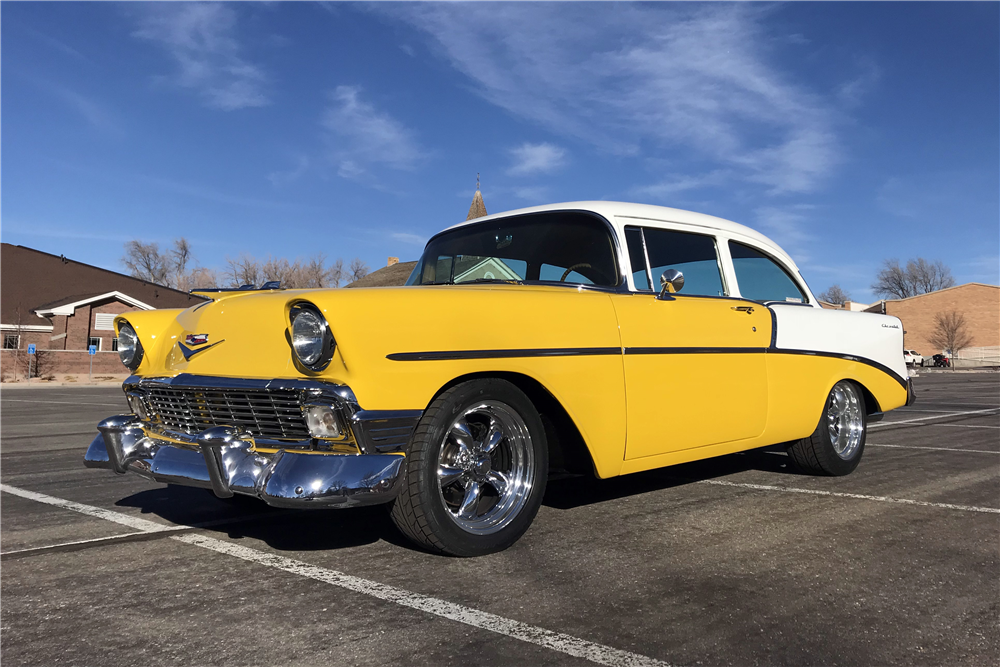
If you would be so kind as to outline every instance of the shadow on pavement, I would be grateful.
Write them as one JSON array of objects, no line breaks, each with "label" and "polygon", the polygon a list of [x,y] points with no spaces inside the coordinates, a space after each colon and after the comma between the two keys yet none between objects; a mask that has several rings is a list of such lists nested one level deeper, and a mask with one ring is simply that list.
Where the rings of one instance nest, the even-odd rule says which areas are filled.
[{"label": "shadow on pavement", "polygon": [[549,481],[543,502],[545,506],[557,509],[570,509],[620,498],[684,485],[700,481],[752,470],[788,475],[802,475],[792,465],[782,448],[755,450],[637,473],[603,480],[590,476],[583,476]]},{"label": "shadow on pavement", "polygon": [[[410,549],[420,549],[403,537],[393,524],[385,507],[378,506],[347,509],[283,510],[270,507],[257,499],[241,496],[224,500],[216,498],[209,490],[173,485],[133,494],[116,502],[118,506],[139,508],[143,513],[154,514],[173,524],[187,526],[218,522],[223,525],[198,526],[204,530],[225,533],[230,539],[250,538],[262,541],[274,549],[284,551],[320,551],[367,545],[381,540]],[[797,475],[786,456],[756,450],[601,481],[589,476],[549,480],[543,504],[556,509],[569,509],[683,485],[751,470]]]},{"label": "shadow on pavement", "polygon": [[227,522],[216,526],[201,526],[204,531],[224,533],[231,539],[248,538],[260,540],[278,551],[317,551],[359,546],[385,540],[394,544],[410,546],[394,527],[385,507],[376,506],[348,509],[293,510],[273,508],[254,498],[239,496],[225,500],[216,498],[209,490],[175,485],[167,486],[134,494],[118,501],[115,505],[142,509],[143,513],[154,514],[174,524],[185,526],[218,522]]}]

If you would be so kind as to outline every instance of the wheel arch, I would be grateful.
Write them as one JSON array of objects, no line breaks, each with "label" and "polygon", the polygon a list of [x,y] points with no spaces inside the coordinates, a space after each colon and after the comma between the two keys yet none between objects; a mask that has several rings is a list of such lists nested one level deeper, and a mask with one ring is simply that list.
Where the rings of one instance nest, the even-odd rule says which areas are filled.
[{"label": "wheel arch", "polygon": [[883,412],[878,401],[870,389],[862,382],[855,378],[843,378],[850,381],[857,385],[861,391],[865,402],[865,409],[868,416]]},{"label": "wheel arch", "polygon": [[538,410],[545,430],[548,448],[550,474],[563,471],[576,474],[590,474],[597,477],[596,468],[591,452],[578,427],[557,398],[538,380],[522,373],[502,371],[485,371],[462,375],[454,378],[438,389],[428,402],[428,406],[442,393],[461,383],[478,379],[496,378],[508,381],[524,393]]}]

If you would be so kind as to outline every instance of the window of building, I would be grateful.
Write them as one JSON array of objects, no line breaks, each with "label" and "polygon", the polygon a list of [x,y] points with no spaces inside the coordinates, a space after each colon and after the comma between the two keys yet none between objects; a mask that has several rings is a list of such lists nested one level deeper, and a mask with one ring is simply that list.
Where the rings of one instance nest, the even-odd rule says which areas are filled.
[{"label": "window of building", "polygon": [[786,270],[772,258],[755,249],[730,240],[729,246],[741,295],[745,299],[760,301],[775,301],[806,302],[807,298]]},{"label": "window of building", "polygon": [[19,349],[19,335],[4,335],[3,349]]},{"label": "window of building", "polygon": [[[633,275],[637,289],[651,290],[650,280],[657,284],[662,273],[668,269],[676,269],[684,275],[684,285],[679,294],[706,296],[726,296],[718,254],[714,237],[704,235],[653,228],[628,228],[625,233],[631,259]],[[642,233],[642,244],[635,234],[636,230]],[[649,274],[644,270],[648,258]],[[638,256],[644,250],[645,257]]]},{"label": "window of building", "polygon": [[118,351],[118,337],[114,337],[111,341],[111,351]]},{"label": "window of building", "polygon": [[97,351],[101,351],[101,345],[102,339],[99,337],[89,337],[88,348],[89,350],[89,346],[96,346]]}]

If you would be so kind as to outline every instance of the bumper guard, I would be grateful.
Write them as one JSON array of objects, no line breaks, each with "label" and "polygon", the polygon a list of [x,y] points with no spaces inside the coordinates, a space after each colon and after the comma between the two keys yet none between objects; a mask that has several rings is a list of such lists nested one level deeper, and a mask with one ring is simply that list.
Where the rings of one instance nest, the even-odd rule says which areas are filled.
[{"label": "bumper guard", "polygon": [[405,457],[401,454],[351,454],[311,453],[283,450],[270,454],[254,451],[252,437],[232,427],[216,426],[178,442],[148,436],[136,415],[121,415],[106,419],[98,425],[99,432],[90,445],[83,461],[87,467],[110,469],[118,473],[133,472],[153,481],[211,489],[221,499],[238,494],[254,496],[275,507],[348,507],[385,503],[393,500],[399,492]]}]

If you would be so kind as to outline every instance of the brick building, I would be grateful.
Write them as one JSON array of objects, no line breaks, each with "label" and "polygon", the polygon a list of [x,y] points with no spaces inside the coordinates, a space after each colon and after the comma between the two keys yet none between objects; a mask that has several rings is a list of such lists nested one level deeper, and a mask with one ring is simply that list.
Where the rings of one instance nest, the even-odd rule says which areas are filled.
[{"label": "brick building", "polygon": [[866,312],[878,312],[898,317],[903,323],[905,349],[915,350],[927,357],[941,351],[929,341],[934,331],[936,315],[955,311],[964,315],[969,332],[973,339],[971,348],[1000,348],[1000,286],[977,283],[968,283],[904,299],[880,301],[869,307]]},{"label": "brick building", "polygon": [[161,308],[185,308],[201,302],[202,298],[111,271],[29,248],[3,243],[0,247],[0,332],[3,338],[3,348],[0,354],[0,375],[7,377],[15,374],[23,378],[27,368],[27,348],[30,343],[36,345],[36,356],[32,365],[33,374],[88,373],[91,362],[87,347],[94,344],[98,351],[92,360],[94,373],[121,373],[124,369],[118,358],[116,340],[112,322],[115,315],[133,310]]}]

